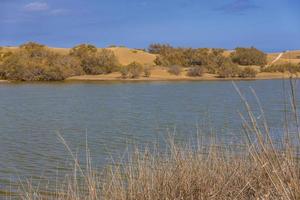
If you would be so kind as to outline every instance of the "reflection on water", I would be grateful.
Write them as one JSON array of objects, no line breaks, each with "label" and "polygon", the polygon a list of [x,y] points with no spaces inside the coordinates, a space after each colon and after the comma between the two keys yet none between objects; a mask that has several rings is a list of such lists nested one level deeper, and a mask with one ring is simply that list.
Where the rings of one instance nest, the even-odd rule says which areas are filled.
[{"label": "reflection on water", "polygon": [[[112,157],[121,154],[129,144],[139,145],[159,141],[166,137],[169,132],[175,132],[178,140],[192,138],[196,133],[198,128],[212,131],[221,138],[228,142],[233,142],[240,137],[241,121],[237,113],[239,111],[244,112],[242,104],[230,81],[206,81],[201,82],[179,82],[101,83],[52,83],[0,84],[0,191],[6,190],[12,184],[29,177],[36,179],[43,177],[53,177],[60,173],[66,173],[73,163],[71,158],[57,137],[58,133],[62,135],[79,158],[84,158],[85,140],[87,133],[89,146],[94,164],[101,167]],[[288,83],[281,80],[270,80],[266,81],[240,81],[236,83],[246,94],[252,104],[254,99],[248,90],[250,86],[254,88],[261,100],[270,124],[274,129],[282,127],[283,123],[284,98],[283,85]]]}]

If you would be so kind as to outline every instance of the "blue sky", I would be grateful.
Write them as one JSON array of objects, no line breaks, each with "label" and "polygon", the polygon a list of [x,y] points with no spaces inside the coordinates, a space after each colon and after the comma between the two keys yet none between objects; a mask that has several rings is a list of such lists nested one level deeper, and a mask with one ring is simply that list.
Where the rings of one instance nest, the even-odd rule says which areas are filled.
[{"label": "blue sky", "polygon": [[195,47],[220,47],[230,49],[240,46],[253,46],[269,52],[291,49],[300,49],[300,0],[294,0],[164,0],[36,0],[0,0],[0,46],[12,46],[21,44],[27,41],[36,41],[50,46],[63,47],[71,47],[80,43],[91,43],[101,47],[112,45],[124,45],[129,47],[146,48],[151,42],[168,43],[174,46]]}]

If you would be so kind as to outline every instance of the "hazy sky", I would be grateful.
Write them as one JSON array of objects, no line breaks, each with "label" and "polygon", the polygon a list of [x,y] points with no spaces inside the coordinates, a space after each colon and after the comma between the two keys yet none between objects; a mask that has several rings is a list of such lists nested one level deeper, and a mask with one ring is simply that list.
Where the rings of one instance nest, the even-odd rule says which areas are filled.
[{"label": "hazy sky", "polygon": [[300,0],[45,0],[41,1],[29,0],[0,0],[0,45],[18,45],[27,41],[36,41],[50,46],[65,47],[70,47],[80,43],[91,43],[101,47],[113,44],[118,45],[124,45],[130,47],[145,48],[151,43],[157,42],[162,43],[169,43],[174,46],[197,47],[221,47],[231,49],[237,46],[255,46],[266,51],[277,51],[289,49],[300,49]]}]

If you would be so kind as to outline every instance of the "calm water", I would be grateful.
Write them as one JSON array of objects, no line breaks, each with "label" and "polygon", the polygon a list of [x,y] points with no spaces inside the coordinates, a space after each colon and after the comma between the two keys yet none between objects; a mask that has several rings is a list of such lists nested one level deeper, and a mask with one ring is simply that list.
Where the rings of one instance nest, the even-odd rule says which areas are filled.
[{"label": "calm water", "polygon": [[[60,83],[0,84],[0,191],[6,190],[23,179],[31,177],[35,179],[43,177],[52,177],[58,173],[67,172],[72,163],[71,157],[57,138],[58,132],[64,137],[73,151],[81,157],[84,151],[87,133],[89,147],[91,151],[94,164],[101,167],[113,157],[122,153],[128,145],[134,144],[138,145],[162,140],[170,133],[176,132],[176,139],[186,139],[194,136],[198,127],[204,130],[211,128],[220,137],[227,138],[229,143],[240,136],[241,122],[237,113],[244,110],[239,97],[235,91],[231,82],[209,81],[211,82],[184,82],[120,83]],[[249,98],[250,102],[254,102],[254,98],[250,94],[249,87],[253,87],[260,98],[267,114],[270,125],[274,128],[282,128],[284,94],[283,85],[288,83],[281,80],[269,80],[267,81],[241,81],[235,82]]]}]

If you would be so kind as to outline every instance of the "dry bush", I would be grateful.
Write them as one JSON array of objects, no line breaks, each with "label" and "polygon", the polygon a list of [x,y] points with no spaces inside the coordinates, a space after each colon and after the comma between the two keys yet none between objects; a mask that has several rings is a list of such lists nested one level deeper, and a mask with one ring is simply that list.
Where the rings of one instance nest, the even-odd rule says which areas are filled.
[{"label": "dry bush", "polygon": [[94,75],[101,74],[105,74],[110,73],[117,70],[119,63],[117,58],[113,52],[113,51],[105,49],[98,50],[95,46],[88,44],[83,44],[75,46],[71,49],[69,54],[79,59],[81,63],[81,66],[85,73]]},{"label": "dry bush", "polygon": [[185,48],[179,47],[175,48],[167,44],[153,44],[149,46],[149,52],[152,53],[157,54],[157,57],[154,62],[158,65],[167,67],[169,66],[178,65],[184,67],[190,67],[195,65],[199,65],[207,67],[210,72],[215,71],[215,67],[219,65],[220,60],[225,58],[223,54],[225,49],[219,49],[197,48]]},{"label": "dry bush", "polygon": [[50,50],[46,47],[36,43],[30,42],[20,46],[20,49],[6,56],[0,66],[0,72],[1,78],[10,80],[27,81],[50,81],[63,80],[71,76],[81,75],[83,72],[80,66],[80,63],[78,59],[71,56],[66,55],[61,55]]},{"label": "dry bush", "polygon": [[257,65],[262,66],[266,64],[267,64],[267,54],[253,47],[249,48],[242,48],[238,47],[240,48],[236,48],[234,52],[231,53],[231,55],[232,61],[241,65]]},{"label": "dry bush", "polygon": [[242,69],[241,69],[239,73],[238,74],[239,77],[242,78],[255,78],[258,72],[254,69],[250,67],[246,67]]},{"label": "dry bush", "polygon": [[121,78],[125,79],[128,78],[128,77],[130,73],[129,69],[125,66],[123,66],[119,68],[119,72],[121,73]]},{"label": "dry bush", "polygon": [[168,72],[173,75],[179,76],[180,75],[182,71],[182,67],[181,67],[177,65],[173,65],[169,67],[168,68]]},{"label": "dry bush", "polygon": [[205,71],[204,67],[200,66],[194,66],[190,68],[189,67],[187,74],[188,76],[195,77],[199,77],[203,76],[203,75]]},{"label": "dry bush", "polygon": [[135,62],[130,63],[127,67],[129,68],[129,70],[131,75],[130,78],[139,78],[141,74],[143,71],[143,65],[140,65],[142,64]]},{"label": "dry bush", "polygon": [[152,67],[150,66],[145,66],[144,69],[144,76],[146,77],[150,77],[151,75]]},{"label": "dry bush", "polygon": [[135,62],[133,62],[131,63],[126,66],[121,67],[119,71],[120,71],[121,75],[121,77],[125,79],[126,78],[139,78],[142,73],[144,69],[142,64]]},{"label": "dry bush", "polygon": [[217,71],[217,75],[221,78],[225,78],[234,77],[238,75],[240,71],[240,68],[234,63],[229,59],[225,59],[218,68]]}]

